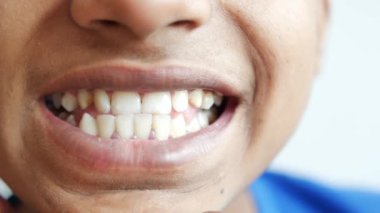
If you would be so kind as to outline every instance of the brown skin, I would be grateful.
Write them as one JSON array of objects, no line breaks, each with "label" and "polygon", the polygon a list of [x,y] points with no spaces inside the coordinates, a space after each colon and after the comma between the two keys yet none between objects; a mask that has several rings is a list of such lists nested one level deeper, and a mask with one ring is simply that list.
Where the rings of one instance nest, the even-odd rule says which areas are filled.
[{"label": "brown skin", "polygon": [[[59,1],[37,0],[1,0],[0,5],[0,102],[0,177],[4,179],[23,202],[25,210],[47,212],[61,210],[76,212],[90,209],[94,211],[169,212],[196,212],[215,211],[248,212],[253,211],[253,205],[244,190],[265,168],[283,146],[294,130],[305,107],[315,74],[318,69],[321,42],[326,20],[327,2],[316,0],[276,0],[272,1],[264,0],[167,1],[161,0],[134,1],[124,0],[85,0]],[[241,91],[246,91],[230,125],[222,134],[226,143],[206,158],[210,163],[195,167],[188,165],[178,170],[173,180],[175,187],[167,189],[137,190],[102,190],[96,184],[88,186],[86,176],[78,180],[73,178],[70,168],[76,171],[75,165],[68,167],[64,165],[66,159],[52,150],[46,150],[46,144],[52,144],[34,122],[39,115],[36,105],[44,83],[76,66],[113,58],[119,58],[146,63],[172,60],[220,70],[220,74],[231,77]],[[52,173],[51,165],[56,165]]]}]

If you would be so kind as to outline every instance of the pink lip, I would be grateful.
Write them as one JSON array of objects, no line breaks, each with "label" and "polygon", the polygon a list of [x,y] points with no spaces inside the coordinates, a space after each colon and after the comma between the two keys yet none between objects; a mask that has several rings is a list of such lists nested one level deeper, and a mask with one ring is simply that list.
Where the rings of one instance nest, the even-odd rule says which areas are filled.
[{"label": "pink lip", "polygon": [[41,103],[42,114],[41,125],[52,143],[58,147],[88,168],[98,171],[118,170],[129,172],[140,168],[159,169],[169,169],[195,160],[213,151],[218,144],[217,135],[226,128],[232,118],[238,102],[239,92],[230,86],[228,80],[221,79],[211,71],[175,66],[168,66],[149,69],[143,69],[136,67],[129,67],[124,64],[120,64],[93,66],[70,71],[47,84],[43,94],[45,95],[57,92],[86,88],[130,89],[136,91],[159,90],[172,90],[182,88],[205,88],[220,92],[227,96],[231,97],[226,108],[220,118],[210,126],[200,131],[181,138],[168,140],[162,142],[146,140],[100,140],[96,137],[90,136],[56,117]]}]

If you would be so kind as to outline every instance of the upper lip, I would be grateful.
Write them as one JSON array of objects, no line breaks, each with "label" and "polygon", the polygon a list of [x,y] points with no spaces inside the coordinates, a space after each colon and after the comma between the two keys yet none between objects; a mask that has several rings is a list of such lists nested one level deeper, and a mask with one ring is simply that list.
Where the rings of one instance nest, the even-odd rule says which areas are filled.
[{"label": "upper lip", "polygon": [[61,74],[57,77],[44,84],[42,91],[43,95],[47,95],[58,92],[70,91],[80,89],[96,89],[100,88],[112,90],[130,90],[142,92],[149,91],[156,91],[161,90],[170,91],[178,89],[188,89],[199,88],[206,89],[218,92],[225,96],[229,96],[239,98],[244,95],[239,91],[239,87],[234,87],[232,78],[223,77],[217,70],[179,65],[167,64],[145,66],[137,65],[133,65],[124,61],[114,61],[79,67],[72,69]]}]

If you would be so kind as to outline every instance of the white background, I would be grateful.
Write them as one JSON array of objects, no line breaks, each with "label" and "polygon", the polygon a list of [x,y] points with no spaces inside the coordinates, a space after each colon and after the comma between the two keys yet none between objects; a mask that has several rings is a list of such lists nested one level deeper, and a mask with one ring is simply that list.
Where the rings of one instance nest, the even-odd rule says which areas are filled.
[{"label": "white background", "polygon": [[330,29],[327,38],[327,44],[322,71],[315,84],[310,103],[300,127],[287,146],[277,158],[273,164],[273,169],[287,171],[313,178],[323,182],[346,186],[363,187],[380,191],[380,0],[332,0]]}]

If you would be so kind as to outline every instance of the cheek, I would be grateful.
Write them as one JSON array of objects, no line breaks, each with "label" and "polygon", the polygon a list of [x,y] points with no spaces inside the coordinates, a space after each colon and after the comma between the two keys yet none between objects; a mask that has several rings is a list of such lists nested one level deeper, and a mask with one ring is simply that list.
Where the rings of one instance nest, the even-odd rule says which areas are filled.
[{"label": "cheek", "polygon": [[249,148],[246,152],[246,157],[242,171],[249,171],[247,182],[260,173],[270,162],[285,143],[296,127],[306,105],[318,60],[317,16],[316,5],[303,0],[287,1],[270,1],[258,0],[254,2],[248,1],[226,1],[225,6],[230,14],[235,17],[236,23],[242,30],[253,48],[252,57],[255,67],[254,71],[256,80],[255,94],[252,117],[253,124],[252,131],[252,139]]}]

